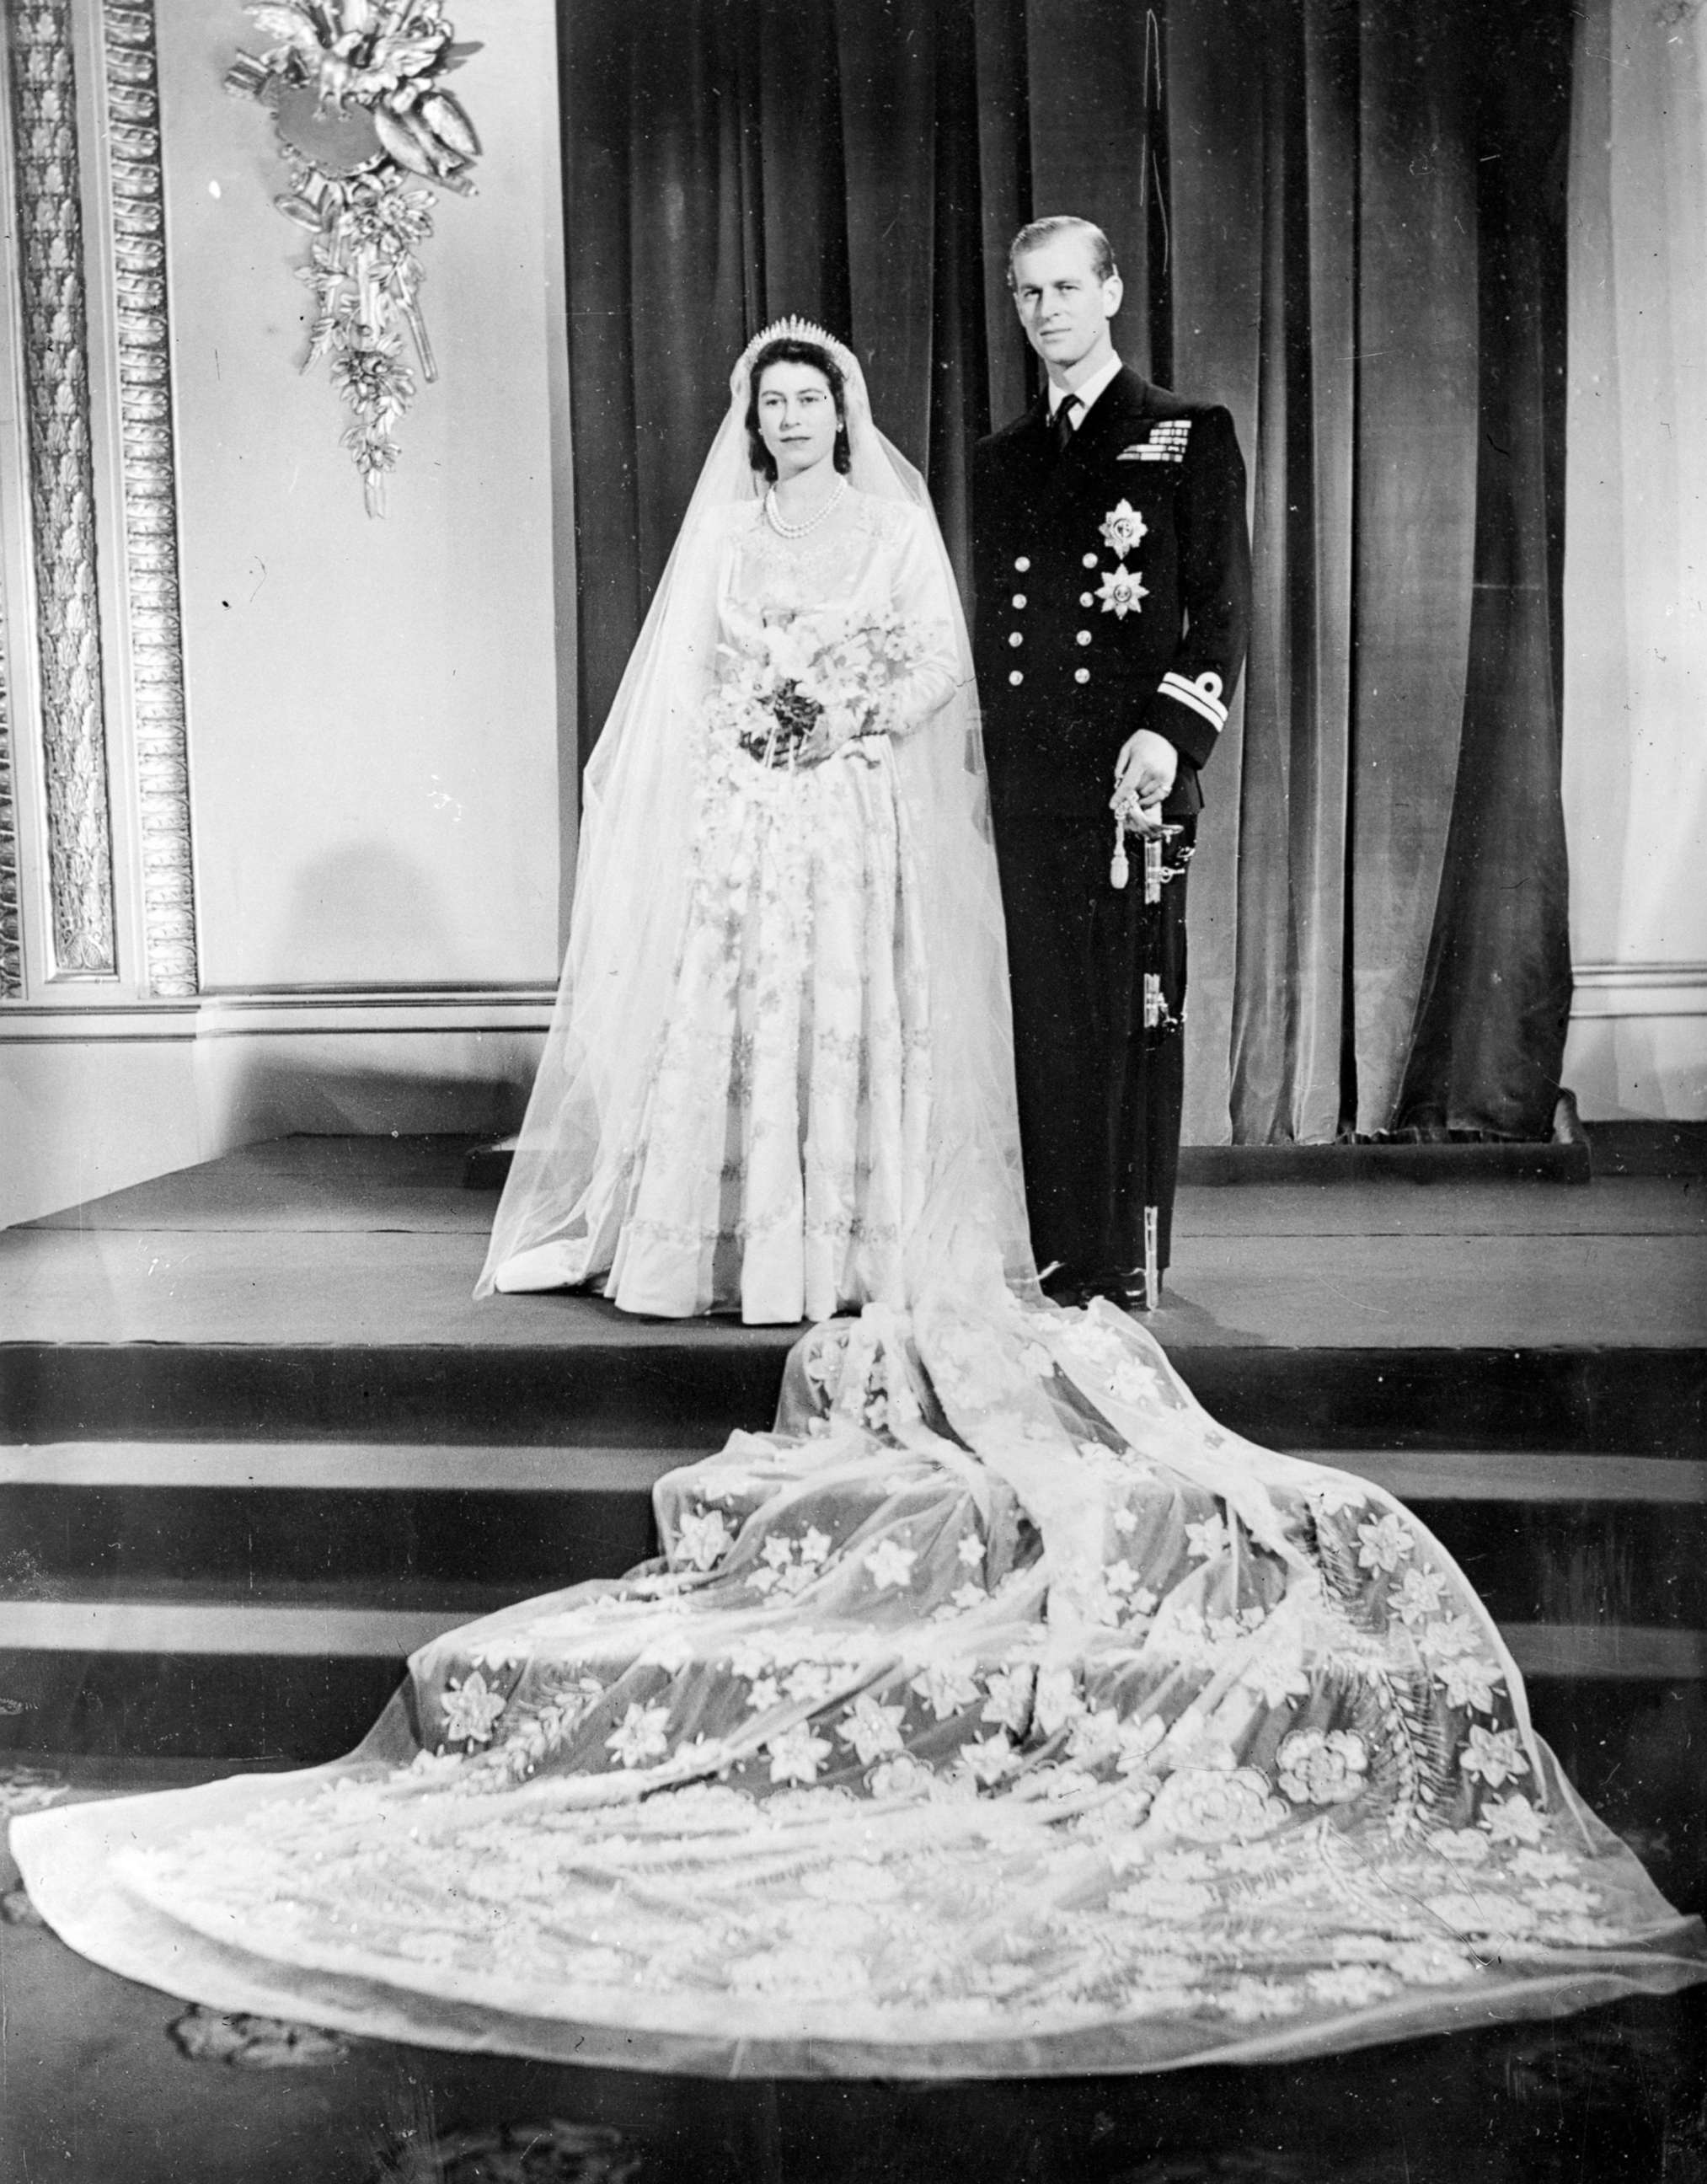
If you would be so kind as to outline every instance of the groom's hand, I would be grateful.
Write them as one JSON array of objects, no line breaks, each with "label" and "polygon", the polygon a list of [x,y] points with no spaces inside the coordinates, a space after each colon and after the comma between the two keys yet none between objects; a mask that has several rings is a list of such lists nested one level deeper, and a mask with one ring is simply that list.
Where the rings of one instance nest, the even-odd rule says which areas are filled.
[{"label": "groom's hand", "polygon": [[1141,729],[1130,737],[1119,752],[1111,808],[1135,803],[1141,811],[1159,824],[1158,808],[1171,790],[1177,773],[1178,751],[1166,738],[1149,729]]}]

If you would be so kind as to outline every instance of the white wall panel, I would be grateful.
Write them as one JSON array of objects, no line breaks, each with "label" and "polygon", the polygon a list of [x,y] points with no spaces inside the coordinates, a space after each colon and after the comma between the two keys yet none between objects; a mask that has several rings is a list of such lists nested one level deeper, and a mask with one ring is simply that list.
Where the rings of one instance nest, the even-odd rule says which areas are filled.
[{"label": "white wall panel", "polygon": [[550,0],[460,0],[458,35],[486,42],[458,83],[485,144],[476,198],[439,197],[422,300],[442,371],[397,430],[402,451],[382,521],[365,516],[359,477],[338,440],[346,419],[321,363],[299,372],[309,295],[293,273],[308,241],[271,203],[287,181],[261,108],[224,95],[220,79],[237,46],[258,36],[237,5],[160,8],[159,30],[174,330],[191,772],[204,987],[539,983],[555,974],[559,911],[558,668],[553,555],[553,347],[561,347],[555,41]]}]

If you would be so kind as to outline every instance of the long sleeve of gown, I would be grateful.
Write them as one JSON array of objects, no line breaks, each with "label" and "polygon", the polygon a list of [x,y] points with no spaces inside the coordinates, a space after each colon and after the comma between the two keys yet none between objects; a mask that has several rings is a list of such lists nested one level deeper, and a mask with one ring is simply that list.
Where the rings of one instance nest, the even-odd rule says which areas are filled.
[{"label": "long sleeve of gown", "polygon": [[925,645],[923,657],[892,683],[885,697],[884,725],[890,734],[906,735],[925,724],[950,699],[965,672],[957,654],[949,573],[921,510],[907,509],[905,526],[897,540],[891,588],[892,604],[909,629]]}]

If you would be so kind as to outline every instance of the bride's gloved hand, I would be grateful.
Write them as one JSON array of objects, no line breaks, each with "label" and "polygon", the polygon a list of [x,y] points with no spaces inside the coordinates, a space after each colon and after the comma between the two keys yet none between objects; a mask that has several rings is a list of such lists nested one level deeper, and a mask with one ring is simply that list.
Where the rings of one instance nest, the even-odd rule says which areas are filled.
[{"label": "bride's gloved hand", "polygon": [[860,749],[884,730],[885,725],[876,705],[871,705],[856,717],[843,708],[824,709],[806,740],[799,747],[796,761],[801,766],[815,766],[847,749]]}]

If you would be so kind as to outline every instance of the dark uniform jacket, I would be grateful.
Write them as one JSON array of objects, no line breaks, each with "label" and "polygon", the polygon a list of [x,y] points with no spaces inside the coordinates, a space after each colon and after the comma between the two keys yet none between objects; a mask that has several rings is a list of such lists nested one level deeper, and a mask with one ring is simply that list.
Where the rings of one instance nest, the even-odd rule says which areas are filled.
[{"label": "dark uniform jacket", "polygon": [[1249,615],[1250,562],[1243,464],[1226,409],[1185,401],[1123,367],[1085,414],[1063,454],[1056,454],[1046,393],[1021,420],[978,443],[973,468],[976,666],[996,813],[1087,817],[1107,812],[1120,746],[1139,727],[1158,731],[1180,750],[1179,777],[1163,811],[1176,817],[1202,808],[1197,774],[1213,752],[1244,661]]}]

